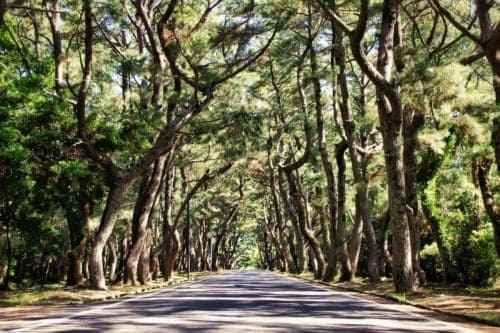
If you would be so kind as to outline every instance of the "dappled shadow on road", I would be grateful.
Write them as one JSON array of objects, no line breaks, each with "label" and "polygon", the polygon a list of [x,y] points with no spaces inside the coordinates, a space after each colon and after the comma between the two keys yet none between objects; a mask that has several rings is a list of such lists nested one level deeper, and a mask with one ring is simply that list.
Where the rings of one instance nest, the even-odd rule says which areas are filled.
[{"label": "dappled shadow on road", "polygon": [[166,292],[153,293],[148,296],[119,303],[115,305],[77,315],[48,327],[41,327],[36,331],[113,332],[242,332],[435,332],[452,332],[453,329],[443,323],[430,322],[427,318],[398,311],[350,296],[325,290],[278,276],[262,272],[238,272],[215,277],[201,282],[188,285]]}]

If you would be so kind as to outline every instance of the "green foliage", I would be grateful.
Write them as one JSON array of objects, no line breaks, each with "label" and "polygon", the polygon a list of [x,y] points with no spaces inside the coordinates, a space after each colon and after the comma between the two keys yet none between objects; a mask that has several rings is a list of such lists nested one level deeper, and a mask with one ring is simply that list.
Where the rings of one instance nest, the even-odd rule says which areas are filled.
[{"label": "green foliage", "polygon": [[470,275],[469,279],[473,280],[475,285],[492,285],[498,277],[500,273],[500,258],[497,257],[494,242],[493,230],[492,226],[489,224],[478,230],[474,230],[469,240],[470,244],[470,250],[472,257],[472,261],[471,265],[468,269]]},{"label": "green foliage", "polygon": [[[173,163],[176,168],[174,215],[182,217],[185,212],[175,211],[191,186],[208,170],[213,171],[228,161],[236,162],[232,170],[207,183],[192,200],[191,213],[195,232],[222,232],[223,222],[235,206],[239,208],[235,219],[228,227],[226,241],[239,237],[237,267],[258,267],[260,263],[258,243],[269,236],[261,222],[270,214],[270,177],[266,154],[269,145],[276,172],[278,163],[296,160],[304,151],[306,141],[304,123],[310,125],[314,143],[310,159],[297,173],[311,225],[319,240],[318,209],[327,208],[326,181],[319,155],[314,117],[314,95],[309,57],[302,58],[306,46],[308,5],[312,6],[312,27],[317,37],[313,44],[317,53],[328,151],[333,163],[336,143],[341,140],[336,122],[332,115],[332,90],[339,89],[334,79],[340,66],[330,67],[332,29],[317,5],[299,1],[189,1],[177,6],[168,23],[177,30],[169,49],[181,72],[193,80],[182,80],[180,93],[175,87],[171,58],[162,66],[154,62],[153,43],[145,36],[138,37],[136,26],[119,0],[92,3],[94,14],[93,66],[91,83],[85,113],[90,142],[123,169],[140,160],[168,121],[167,110],[178,116],[208,96],[193,86],[209,86],[222,77],[232,75],[265,44],[275,29],[279,28],[271,47],[255,64],[217,88],[212,103],[180,129]],[[106,182],[105,171],[87,158],[79,138],[74,111],[75,95],[81,84],[85,48],[80,1],[67,1],[62,16],[64,87],[61,92],[54,89],[55,64],[48,15],[27,16],[25,10],[9,9],[0,33],[0,228],[12,230],[15,268],[29,255],[33,268],[25,277],[42,280],[41,273],[50,259],[68,253],[68,225],[81,223],[81,198],[87,200],[92,212],[98,213]],[[445,29],[440,19],[435,27],[427,2],[403,3],[404,42],[396,49],[396,58],[405,66],[399,66],[393,79],[401,94],[405,112],[423,115],[426,122],[419,134],[419,161],[424,167],[427,160],[435,157],[435,175],[421,182],[421,193],[433,216],[439,219],[441,234],[464,283],[484,285],[491,282],[498,270],[498,262],[495,258],[491,226],[482,208],[471,168],[477,158],[494,156],[490,142],[492,120],[498,113],[489,87],[484,79],[487,63],[483,60],[468,68],[455,63],[472,46],[452,29]],[[375,89],[353,60],[347,68],[357,143],[367,149],[367,184],[354,184],[347,152],[347,210],[354,216],[354,194],[365,185],[369,189],[371,216],[379,216],[387,207],[387,194],[383,155],[376,150],[382,141],[378,128]],[[378,0],[370,4],[370,27],[364,44],[370,57],[377,51],[379,37],[375,32],[384,1]],[[354,24],[360,2],[349,0],[338,4],[345,19]],[[151,1],[150,20],[154,31],[169,2]],[[308,113],[303,112],[296,81],[298,66],[302,66]],[[162,207],[156,207],[151,220],[157,229],[155,245],[161,244]],[[426,243],[422,252],[423,260],[437,260],[437,245]],[[117,233],[129,234],[128,215],[122,212]],[[154,102],[155,88],[160,81],[166,86],[162,102]],[[293,232],[282,201],[287,236],[293,243]],[[466,16],[469,3],[462,1],[452,9]],[[127,197],[127,207],[132,207],[137,194],[137,185]],[[435,51],[441,41],[452,43],[447,50]],[[493,170],[491,182],[497,193],[498,175]],[[34,23],[38,23],[40,35],[36,46]],[[2,235],[0,249],[4,249],[6,237]],[[216,3],[217,7],[208,12],[206,7]],[[353,58],[346,43],[347,59]],[[432,34],[436,36],[428,43],[424,40]],[[277,254],[272,244],[271,255]],[[240,189],[245,193],[241,202]]]},{"label": "green foliage", "polygon": [[235,268],[240,269],[254,269],[259,268],[260,263],[259,250],[256,245],[253,235],[249,234],[244,236],[241,241],[238,247],[238,259],[235,264]]}]

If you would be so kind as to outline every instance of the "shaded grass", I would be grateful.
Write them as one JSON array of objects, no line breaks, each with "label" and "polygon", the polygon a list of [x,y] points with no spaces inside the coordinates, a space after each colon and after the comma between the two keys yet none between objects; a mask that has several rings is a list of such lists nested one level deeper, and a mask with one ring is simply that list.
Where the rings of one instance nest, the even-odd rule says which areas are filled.
[{"label": "shaded grass", "polygon": [[[175,275],[170,281],[158,280],[151,281],[148,285],[131,286],[129,285],[118,285],[108,286],[108,290],[93,290],[80,287],[68,286],[64,284],[47,284],[43,286],[37,285],[32,285],[12,286],[12,291],[0,291],[0,308],[22,306],[57,305],[80,304],[95,301],[100,301],[148,291],[155,289],[164,288],[187,281],[186,275]],[[210,274],[206,272],[192,273],[192,279],[197,279]]]},{"label": "shaded grass", "polygon": [[[366,279],[357,278],[349,282],[327,283],[329,285],[359,292],[381,296],[405,303],[437,311],[442,313],[456,315],[473,320],[496,326],[500,326],[500,290],[498,284],[490,288],[468,287],[457,284],[429,283],[422,287],[415,293],[395,293],[392,279],[385,279],[380,283],[375,284],[371,283]],[[307,274],[303,274],[299,277],[312,280],[312,276]]]},{"label": "shaded grass", "polygon": [[356,277],[353,281],[343,282],[334,282],[326,283],[321,281],[315,280],[313,274],[308,271],[299,275],[287,274],[301,279],[347,290],[379,296],[403,303],[412,305],[446,314],[454,315],[489,325],[496,326],[500,326],[500,279],[491,287],[484,288],[465,286],[459,284],[429,283],[422,287],[415,293],[395,293],[392,279],[385,278],[381,283],[370,283],[368,279]]}]

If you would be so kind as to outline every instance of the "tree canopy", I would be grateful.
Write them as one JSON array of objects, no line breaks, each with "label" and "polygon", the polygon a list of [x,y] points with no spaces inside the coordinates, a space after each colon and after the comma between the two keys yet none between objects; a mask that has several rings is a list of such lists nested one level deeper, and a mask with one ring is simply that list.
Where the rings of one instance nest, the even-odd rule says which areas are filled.
[{"label": "tree canopy", "polygon": [[171,0],[91,1],[52,0],[0,1],[0,5],[0,282],[4,288],[29,281],[62,281],[101,290],[114,283],[147,284],[152,278],[170,279],[174,271],[257,267],[296,273],[312,271],[316,279],[348,281],[360,274],[375,282],[392,276],[396,292],[414,291],[430,279],[484,286],[493,283],[500,272],[500,59],[500,14],[496,0],[367,1]]}]

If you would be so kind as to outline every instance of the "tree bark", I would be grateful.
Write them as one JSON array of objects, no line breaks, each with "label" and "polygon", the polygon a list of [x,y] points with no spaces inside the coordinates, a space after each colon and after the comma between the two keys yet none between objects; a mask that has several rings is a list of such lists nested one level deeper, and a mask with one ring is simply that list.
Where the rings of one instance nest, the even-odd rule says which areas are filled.
[{"label": "tree bark", "polygon": [[118,213],[121,204],[130,184],[126,184],[121,181],[118,181],[112,184],[108,196],[105,209],[101,220],[100,227],[96,235],[91,248],[89,266],[91,287],[95,289],[106,290],[106,284],[103,263],[103,250],[112,232]]},{"label": "tree bark", "polygon": [[[341,268],[340,281],[350,281],[353,277],[353,272],[351,262],[348,251],[345,234],[346,226],[346,164],[344,156],[347,146],[346,141],[342,141],[336,145],[336,152],[335,154],[337,166],[337,176],[338,180],[337,184],[338,200],[338,227],[335,234],[331,240],[335,250],[340,254]],[[333,232],[332,228],[331,232]]]},{"label": "tree bark", "polygon": [[[370,281],[375,283],[380,281],[378,266],[378,248],[372,223],[370,219],[368,193],[368,181],[364,167],[367,157],[361,157],[362,161],[359,160],[355,135],[355,125],[351,105],[349,99],[349,93],[346,74],[346,62],[345,49],[343,43],[343,33],[339,26],[333,21],[335,30],[334,41],[335,63],[338,67],[337,82],[340,86],[341,98],[340,108],[346,144],[348,149],[351,161],[353,176],[356,186],[356,221],[354,229],[354,234],[349,261],[344,264],[343,274],[340,278],[344,281],[351,280],[357,269],[357,266],[361,244],[361,230],[364,229],[368,248],[368,273]],[[346,164],[339,159],[338,164]],[[365,105],[360,103],[361,108]],[[360,94],[364,94],[363,90]]]},{"label": "tree bark", "polygon": [[67,284],[71,286],[76,285],[78,286],[83,284],[84,280],[83,271],[83,261],[87,244],[87,238],[91,205],[90,198],[88,193],[89,189],[89,180],[84,178],[78,179],[79,187],[77,198],[78,202],[77,207],[72,207],[71,200],[64,199],[66,206],[66,217],[68,224],[68,228],[70,239],[70,243],[71,247],[69,255],[69,259],[67,277]]},{"label": "tree bark", "polygon": [[6,273],[4,277],[3,275],[3,280],[1,286],[0,285],[0,290],[8,290],[10,289],[9,284],[11,280],[10,271],[12,267],[13,256],[12,245],[11,222],[10,216],[7,216],[6,235],[6,258],[7,262],[6,269]]},{"label": "tree bark", "polygon": [[385,86],[379,82],[375,82],[377,93],[377,103],[383,141],[389,197],[389,209],[393,234],[392,242],[393,254],[393,279],[396,292],[408,292],[415,291],[417,287],[413,274],[409,226],[406,205],[406,191],[405,187],[403,153],[402,130],[403,115],[401,102],[398,90],[390,81],[394,54],[394,36],[399,8],[399,0],[384,0],[383,7],[380,42],[377,65],[377,71],[382,76],[389,87]]},{"label": "tree bark", "polygon": [[[327,181],[328,207],[328,225],[330,226],[329,237],[324,237],[328,260],[326,269],[324,269],[324,273],[321,272],[323,263],[320,262],[322,254],[318,259],[318,271],[317,278],[321,278],[327,282],[332,281],[336,275],[337,267],[337,254],[338,240],[337,230],[338,226],[337,213],[337,199],[335,187],[335,182],[332,164],[330,160],[326,144],[326,135],[324,126],[323,105],[321,95],[321,87],[316,52],[313,45],[314,39],[311,5],[308,5],[308,33],[307,46],[309,53],[311,72],[314,94],[314,104],[316,120],[318,142],[317,143],[322,163],[323,171],[325,174]],[[299,80],[299,85],[303,84]],[[315,254],[318,250],[313,250]]]},{"label": "tree bark", "polygon": [[296,260],[297,274],[301,274],[305,269],[306,262],[305,261],[305,250],[304,237],[301,231],[300,232],[298,217],[288,194],[285,188],[284,183],[284,174],[283,170],[278,170],[278,183],[281,196],[285,204],[286,212],[292,223],[293,231],[296,240],[294,243],[292,235],[288,240],[290,244],[290,249],[294,248]]},{"label": "tree bark", "polygon": [[108,245],[109,253],[109,279],[110,281],[114,281],[118,265],[118,259],[117,252],[114,241],[110,239],[107,244]]},{"label": "tree bark", "polygon": [[359,16],[356,28],[352,29],[322,0],[316,0],[326,14],[338,24],[350,38],[352,53],[357,63],[374,84],[376,88],[378,111],[382,134],[389,196],[389,209],[393,233],[393,278],[395,290],[399,292],[410,292],[416,290],[417,286],[414,280],[411,259],[411,251],[409,227],[406,212],[406,204],[403,163],[402,121],[402,106],[398,88],[391,78],[394,59],[394,35],[396,27],[399,8],[399,0],[383,0],[377,64],[376,68],[371,62],[364,49],[363,44],[369,18],[370,0],[361,0]]},{"label": "tree bark", "polygon": [[417,135],[419,130],[424,124],[424,115],[422,111],[413,109],[408,105],[404,110],[404,123],[403,127],[404,143],[403,159],[404,163],[405,186],[407,205],[407,211],[411,241],[412,261],[413,270],[420,285],[424,285],[426,281],[425,273],[420,266],[420,254],[421,246],[420,235],[421,231],[420,225],[417,186],[418,188],[417,175],[417,160],[418,140]]},{"label": "tree bark", "polygon": [[480,162],[475,163],[476,173],[480,189],[482,196],[484,206],[493,226],[494,235],[494,239],[497,256],[500,258],[500,211],[499,207],[495,204],[494,200],[493,191],[491,187],[491,183],[489,178],[489,174],[491,167],[492,161],[487,158],[483,158]]},{"label": "tree bark", "polygon": [[320,245],[315,236],[312,230],[307,225],[305,208],[304,207],[295,176],[293,175],[293,171],[285,170],[285,173],[289,187],[291,202],[295,211],[297,218],[300,231],[305,239],[309,245],[317,261],[317,270],[313,273],[315,273],[315,279],[320,279],[323,277],[325,268],[325,260]]},{"label": "tree bark", "polygon": [[144,174],[135,207],[132,223],[132,245],[127,260],[127,266],[126,270],[127,280],[133,285],[138,284],[138,269],[139,259],[144,251],[150,251],[150,245],[146,241],[151,238],[148,229],[148,225],[157,197],[167,156],[163,154],[155,163],[152,174]]},{"label": "tree bark", "polygon": [[390,223],[390,219],[389,212],[387,211],[382,214],[382,215],[378,220],[379,230],[378,243],[381,249],[381,253],[379,259],[379,271],[382,275],[386,276],[390,276],[390,271],[392,271],[392,258],[391,254],[389,250],[388,233],[388,228]]},{"label": "tree bark", "polygon": [[140,283],[140,284],[144,285],[148,284],[151,280],[151,275],[150,264],[152,244],[152,228],[146,228],[144,238],[144,243],[143,248],[140,254],[137,265],[137,279]]},{"label": "tree bark", "polygon": [[49,18],[53,42],[52,49],[53,47],[53,56],[55,64],[54,80],[56,93],[61,96],[63,88],[63,64],[63,42],[61,30],[61,22],[62,24],[60,8],[61,10],[61,5],[59,0],[57,0],[52,2],[52,9],[51,13],[47,13],[47,17]]},{"label": "tree bark", "polygon": [[4,17],[6,12],[7,4],[7,0],[0,0],[0,26],[4,24]]},{"label": "tree bark", "polygon": [[239,206],[238,204],[236,207],[232,208],[229,214],[219,227],[216,235],[213,249],[211,267],[211,271],[218,271],[219,267],[220,267],[219,262],[219,249],[221,248],[221,244],[224,242],[224,238],[227,236],[228,228],[230,224],[234,219],[236,217]]}]

